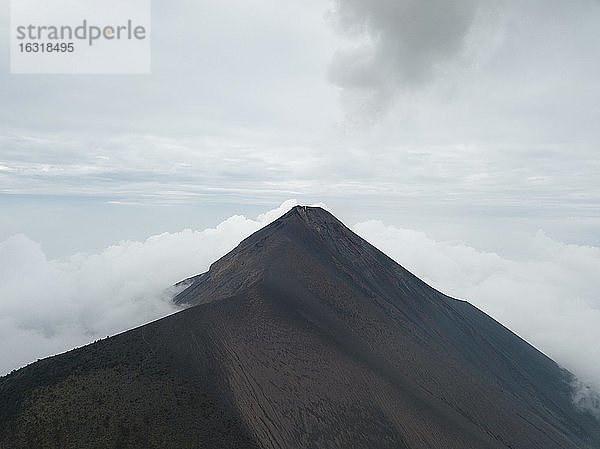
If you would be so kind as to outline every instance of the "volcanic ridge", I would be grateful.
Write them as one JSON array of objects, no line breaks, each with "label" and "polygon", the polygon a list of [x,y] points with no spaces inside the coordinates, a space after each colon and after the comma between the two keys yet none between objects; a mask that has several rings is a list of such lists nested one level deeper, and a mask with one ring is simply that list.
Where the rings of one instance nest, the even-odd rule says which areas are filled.
[{"label": "volcanic ridge", "polygon": [[327,211],[317,207],[298,206],[248,238],[210,267],[210,271],[182,282],[183,291],[173,300],[187,309],[144,326],[61,355],[44,359],[0,379],[0,448],[134,448],[187,449],[275,448],[470,449],[591,449],[600,447],[600,422],[573,407],[570,386],[574,376],[471,304],[449,297],[432,288],[357,235]]}]

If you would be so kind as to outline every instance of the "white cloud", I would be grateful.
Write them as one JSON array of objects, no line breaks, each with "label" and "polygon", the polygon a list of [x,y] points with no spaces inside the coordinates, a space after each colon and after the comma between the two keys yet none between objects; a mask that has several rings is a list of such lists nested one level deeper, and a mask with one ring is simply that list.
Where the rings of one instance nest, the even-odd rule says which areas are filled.
[{"label": "white cloud", "polygon": [[[180,280],[207,270],[210,264],[235,246],[245,237],[283,214],[298,201],[290,200],[252,220],[236,214],[216,227],[199,231],[190,230],[153,236],[142,242],[125,241],[92,255],[81,254],[49,261],[40,246],[23,235],[13,236],[0,244],[0,372],[6,372],[42,357],[57,353],[162,317],[176,310],[168,301],[172,292],[164,289]],[[368,221],[354,225],[353,229],[425,281],[447,294],[469,301],[511,329],[577,375],[579,382],[574,390],[576,403],[589,408],[598,404],[598,398],[587,385],[600,386],[600,248],[559,243],[540,231],[527,242],[517,258],[479,250],[461,242],[433,240],[423,232],[384,225],[381,221]]]},{"label": "white cloud", "polygon": [[592,385],[596,390],[600,388],[600,298],[600,248],[565,244],[554,240],[541,231],[531,238],[518,259],[478,250],[461,242],[437,241],[418,231],[387,226],[380,221],[370,221],[355,225],[354,230],[429,284],[451,296],[467,300],[503,324],[575,374],[579,380],[576,399],[582,406],[598,404],[598,400],[587,394],[591,390],[585,385]]},{"label": "white cloud", "polygon": [[152,236],[143,242],[124,241],[97,254],[78,254],[56,260],[48,260],[40,245],[23,235],[16,235],[0,243],[0,373],[5,373],[30,362],[128,329],[167,315],[177,310],[169,302],[173,291],[167,287],[185,278],[206,271],[209,265],[234,247],[244,238],[276,218],[297,203],[290,199],[276,209],[251,219],[236,215],[225,220],[216,227],[198,231],[189,230]]}]

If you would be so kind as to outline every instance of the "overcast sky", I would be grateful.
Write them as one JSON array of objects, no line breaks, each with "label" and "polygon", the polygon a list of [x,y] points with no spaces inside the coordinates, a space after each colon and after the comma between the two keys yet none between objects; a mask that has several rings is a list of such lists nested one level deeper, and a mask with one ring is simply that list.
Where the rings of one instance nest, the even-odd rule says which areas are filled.
[{"label": "overcast sky", "polygon": [[[523,262],[532,257],[530,242],[541,234],[557,244],[596,250],[600,243],[600,2],[596,0],[347,0],[341,1],[317,0],[178,0],[153,3],[152,75],[76,76],[10,75],[8,47],[8,0],[0,2],[0,126],[0,241],[13,249],[15,234],[24,234],[21,243],[40,242],[42,259],[54,260],[80,252],[101,254],[105,247],[125,239],[142,241],[153,234],[210,228],[236,213],[254,217],[292,197],[303,203],[324,202],[349,225],[376,219],[399,229],[415,229],[438,241],[460,241],[480,251]],[[598,293],[586,291],[587,299],[596,301]]]},{"label": "overcast sky", "polygon": [[[140,239],[154,233],[215,224],[234,213],[256,214],[291,197],[308,202],[326,201],[348,220],[382,217],[395,224],[422,228],[441,237],[472,239],[479,245],[492,244],[487,231],[496,225],[532,234],[540,228],[564,241],[599,245],[600,158],[598,154],[600,106],[600,2],[589,0],[467,0],[458,2],[406,0],[289,1],[253,0],[226,2],[214,0],[153,2],[153,75],[79,76],[9,75],[8,41],[0,45],[0,188],[1,196],[0,239],[22,231],[39,241],[52,256],[99,249],[123,238]],[[8,0],[0,0],[2,33],[7,36]]]}]

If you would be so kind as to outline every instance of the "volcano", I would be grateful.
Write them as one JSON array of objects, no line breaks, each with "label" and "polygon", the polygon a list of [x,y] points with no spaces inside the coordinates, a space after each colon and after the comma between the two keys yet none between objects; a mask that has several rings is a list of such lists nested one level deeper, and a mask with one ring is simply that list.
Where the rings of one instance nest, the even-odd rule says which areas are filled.
[{"label": "volcano", "polygon": [[298,206],[248,238],[211,266],[208,272],[184,281],[174,301],[188,308],[166,318],[61,355],[42,360],[0,379],[0,448],[224,448],[507,449],[590,449],[600,447],[600,422],[573,406],[570,387],[573,376],[539,351],[469,303],[449,297],[432,288],[357,235],[322,208]]}]

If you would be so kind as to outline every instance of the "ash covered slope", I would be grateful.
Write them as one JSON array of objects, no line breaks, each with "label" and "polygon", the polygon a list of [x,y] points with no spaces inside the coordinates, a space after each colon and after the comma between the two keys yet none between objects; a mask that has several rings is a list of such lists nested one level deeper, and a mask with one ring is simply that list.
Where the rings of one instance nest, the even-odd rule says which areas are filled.
[{"label": "ash covered slope", "polygon": [[468,303],[451,299],[423,283],[320,208],[297,207],[258,232],[211,266],[210,271],[189,280],[190,285],[175,300],[197,306],[121,335],[34,364],[0,380],[0,448],[24,447],[233,448],[346,448],[475,449],[490,448],[555,449],[600,447],[599,423],[572,408],[569,388],[570,374],[522,340]]}]

